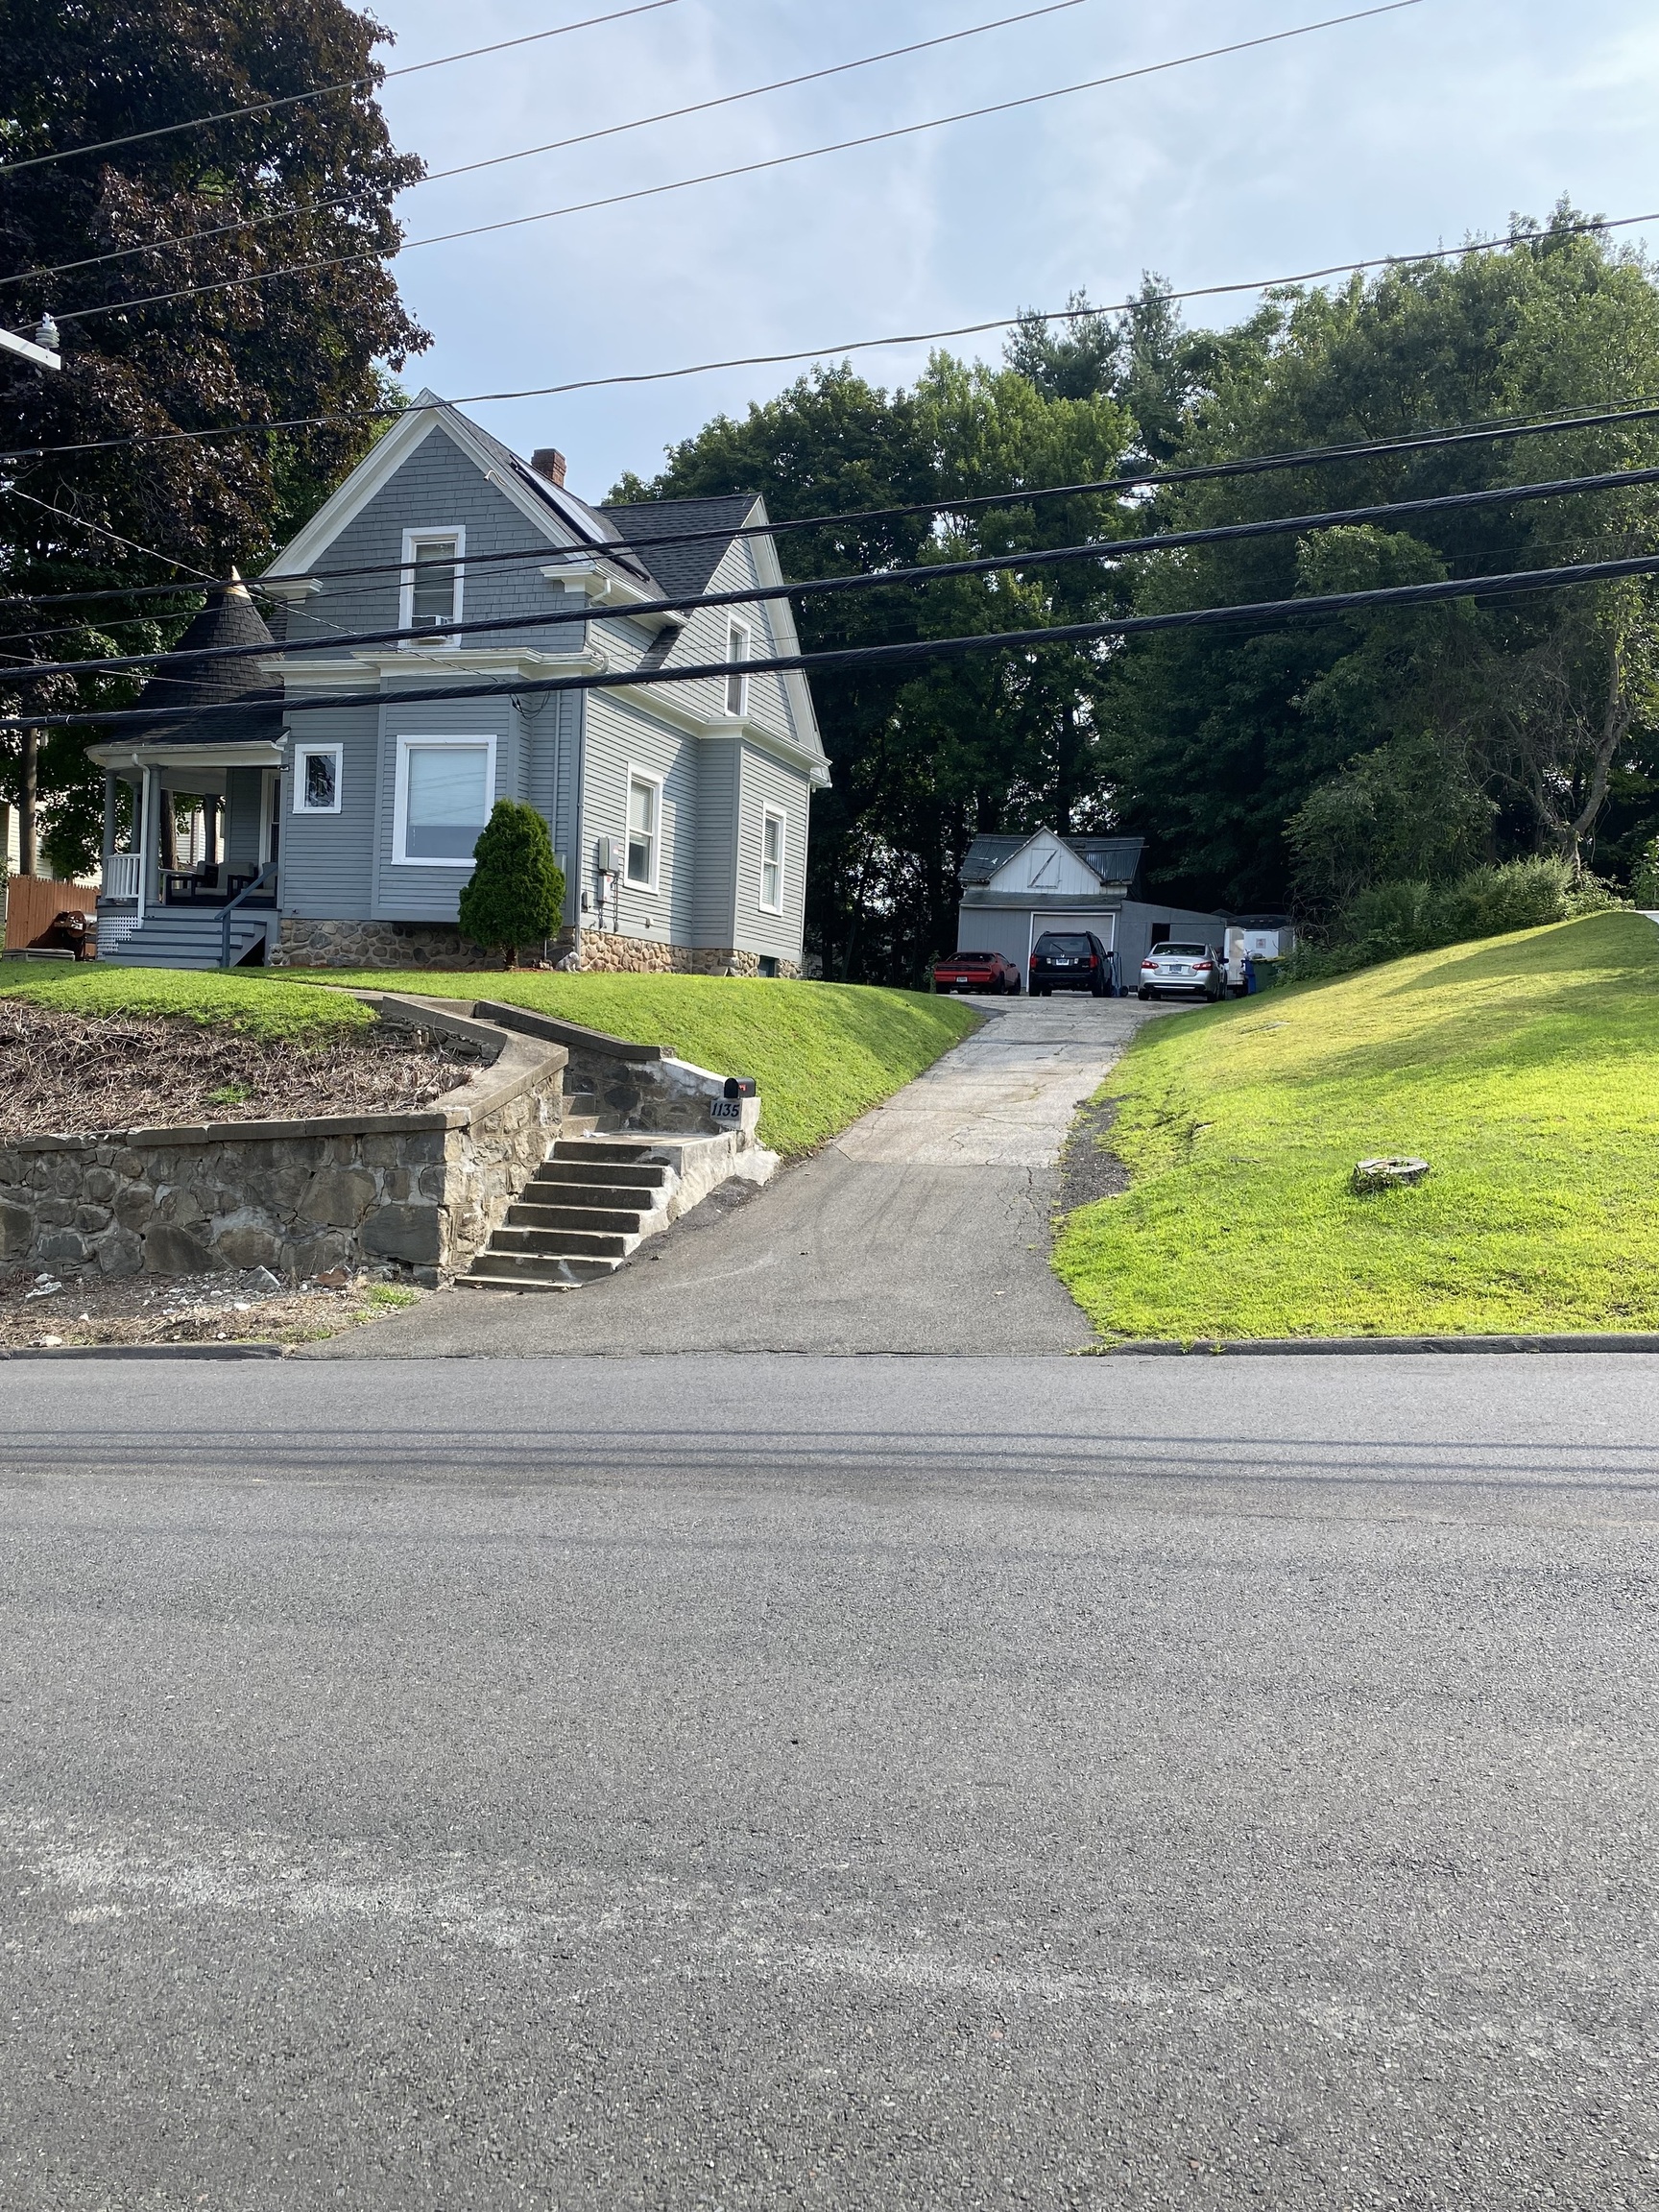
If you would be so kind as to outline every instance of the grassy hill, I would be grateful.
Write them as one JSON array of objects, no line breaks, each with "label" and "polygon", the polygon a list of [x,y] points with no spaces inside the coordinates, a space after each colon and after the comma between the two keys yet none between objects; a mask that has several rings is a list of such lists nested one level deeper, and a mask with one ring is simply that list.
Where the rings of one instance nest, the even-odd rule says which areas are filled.
[{"label": "grassy hill", "polygon": [[663,975],[644,976],[539,973],[364,973],[240,970],[228,974],[108,969],[94,963],[66,967],[11,967],[0,973],[0,996],[16,995],[83,1015],[167,1016],[228,1022],[261,1038],[325,1044],[329,1033],[372,1019],[360,1001],[318,986],[342,983],[427,995],[486,998],[516,1003],[634,1041],[665,1045],[683,1059],[725,1074],[754,1075],[759,1083],[761,1140],[787,1156],[809,1152],[921,1072],[974,1026],[977,1017],[956,1000],[910,992],[844,985]]},{"label": "grassy hill", "polygon": [[[1105,1089],[1120,1102],[1111,1145],[1132,1169],[1129,1192],[1073,1213],[1057,1242],[1057,1270],[1105,1336],[1166,1337],[1659,1329],[1659,929],[1638,914],[1611,913],[1401,960],[1336,982],[1275,992],[1144,1030]],[[1356,1197],[1348,1177],[1361,1156],[1395,1153],[1427,1157],[1432,1172],[1422,1186]]]}]

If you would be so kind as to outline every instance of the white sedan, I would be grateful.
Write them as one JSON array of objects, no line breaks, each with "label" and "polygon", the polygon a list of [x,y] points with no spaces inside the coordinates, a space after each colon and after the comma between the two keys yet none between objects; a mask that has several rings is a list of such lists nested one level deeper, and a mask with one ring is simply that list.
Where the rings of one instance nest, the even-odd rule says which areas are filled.
[{"label": "white sedan", "polygon": [[1142,1001],[1164,995],[1197,995],[1213,1000],[1221,998],[1227,982],[1224,957],[1214,948],[1204,945],[1166,943],[1154,948],[1141,964],[1138,996]]}]

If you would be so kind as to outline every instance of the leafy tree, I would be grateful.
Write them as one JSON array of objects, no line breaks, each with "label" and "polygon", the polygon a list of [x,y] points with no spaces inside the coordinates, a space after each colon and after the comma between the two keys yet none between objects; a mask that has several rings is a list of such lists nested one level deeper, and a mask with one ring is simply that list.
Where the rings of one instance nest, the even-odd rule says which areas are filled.
[{"label": "leafy tree", "polygon": [[[341,0],[293,0],[278,11],[237,0],[0,0],[0,162],[16,162],[349,80],[354,89],[0,177],[0,320],[23,328],[48,309],[61,321],[63,369],[52,373],[0,354],[0,449],[11,451],[378,408],[392,392],[385,373],[429,342],[404,311],[386,263],[400,242],[392,201],[422,169],[394,150],[373,91],[382,75],[372,50],[390,34]],[[33,606],[36,594],[111,590],[258,565],[373,442],[374,422],[361,416],[326,426],[46,456],[23,466],[0,499],[0,583],[18,657],[60,660],[165,647],[197,608],[116,597],[79,613]],[[0,752],[0,795],[18,803],[28,840],[43,805],[57,862],[96,852],[97,797],[78,734]],[[135,685],[89,676],[0,689],[0,709],[129,705]],[[273,269],[364,253],[369,259],[242,286],[233,280]],[[196,297],[81,314],[198,284],[228,284]],[[170,556],[161,564],[119,541],[126,538]],[[87,261],[54,276],[32,273]]]},{"label": "leafy tree", "polygon": [[518,948],[552,938],[560,927],[566,882],[554,855],[547,824],[538,809],[520,801],[498,799],[474,849],[475,870],[460,893],[458,918],[462,935],[486,950],[500,949],[506,969],[517,967]]},{"label": "leafy tree", "polygon": [[[1231,628],[1142,638],[1118,658],[1111,712],[1120,817],[1154,841],[1156,868],[1172,891],[1201,903],[1279,904],[1295,889],[1314,903],[1405,865],[1450,877],[1476,859],[1555,854],[1575,871],[1587,862],[1609,800],[1650,805],[1657,592],[1647,581],[1436,608],[1328,617],[1252,633]],[[1508,246],[1441,263],[1404,266],[1334,292],[1284,292],[1244,330],[1216,345],[1186,414],[1177,458],[1193,462],[1404,435],[1427,427],[1614,401],[1659,383],[1659,289],[1641,255],[1574,232],[1566,206],[1545,229],[1519,223]],[[1641,490],[1410,517],[1400,532],[1355,530],[1197,549],[1142,564],[1137,602],[1147,612],[1596,560],[1651,542],[1659,500]],[[1659,459],[1659,430],[1639,423],[1172,488],[1157,500],[1158,517],[1181,528],[1639,466]],[[1374,803],[1384,785],[1422,815],[1401,826]],[[1360,853],[1356,832],[1368,808],[1380,833]]]}]

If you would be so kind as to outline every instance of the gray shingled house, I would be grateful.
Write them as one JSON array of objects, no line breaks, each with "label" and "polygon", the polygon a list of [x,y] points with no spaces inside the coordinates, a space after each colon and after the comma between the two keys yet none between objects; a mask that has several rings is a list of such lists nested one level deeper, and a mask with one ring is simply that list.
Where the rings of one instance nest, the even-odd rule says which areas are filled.
[{"label": "gray shingled house", "polygon": [[[156,716],[90,749],[106,770],[105,887],[99,909],[101,953],[121,962],[170,966],[447,964],[464,956],[454,917],[476,838],[496,797],[526,799],[545,816],[568,880],[561,950],[591,969],[799,974],[810,798],[830,778],[805,677],[791,671],[538,695],[513,686],[570,672],[738,662],[799,650],[786,600],[708,609],[702,595],[781,582],[766,521],[762,501],[751,496],[595,509],[567,490],[563,459],[549,448],[526,463],[453,408],[423,392],[265,572],[260,589],[282,603],[270,630],[241,587],[216,594],[139,700]],[[161,808],[194,799],[208,829],[192,865],[162,867]],[[193,660],[212,645],[281,641],[290,659]],[[396,628],[415,634],[378,645],[334,644],[344,634]],[[211,720],[177,720],[178,706],[214,704]],[[493,696],[415,698],[488,685]],[[675,611],[634,614],[630,609],[662,599]],[[119,851],[116,826],[125,811],[134,826]],[[556,628],[537,625],[549,613],[576,617]]]}]

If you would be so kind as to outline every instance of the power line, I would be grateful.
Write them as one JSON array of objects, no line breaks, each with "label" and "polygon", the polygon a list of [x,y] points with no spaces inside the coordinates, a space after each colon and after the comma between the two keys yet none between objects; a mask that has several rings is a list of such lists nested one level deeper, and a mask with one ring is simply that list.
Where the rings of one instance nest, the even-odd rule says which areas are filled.
[{"label": "power line", "polygon": [[[562,206],[403,242],[398,253],[655,198],[709,183],[770,171],[846,151],[857,150],[1151,76],[1424,5],[1427,0],[1378,0],[1378,4],[1361,10],[1048,90],[787,154]],[[288,276],[302,275],[389,258],[382,249],[369,249],[59,314],[60,325],[185,299],[250,287]]]},{"label": "power line", "polygon": [[171,135],[223,122],[272,112],[337,92],[350,90],[576,32],[676,4],[676,0],[638,0],[637,4],[607,14],[421,62],[332,84],[162,127],[0,164],[0,181],[25,170]]},{"label": "power line", "polygon": [[[1085,5],[1087,0],[1046,0],[1042,6],[882,52],[528,148],[424,174],[406,190],[649,128],[917,54]],[[105,253],[0,277],[0,284],[21,284],[125,259],[155,251],[169,250],[258,228],[293,216],[313,216],[349,204],[349,194],[329,199],[298,204],[179,236],[162,237]]]},{"label": "power line", "polygon": [[[986,509],[1034,505],[1048,499],[1104,495],[1358,460],[1380,459],[1479,444],[1552,435],[1659,419],[1659,402],[1531,419],[1509,418],[1444,428],[1402,438],[1237,458],[1177,469],[1154,469],[1100,480],[1058,486],[1020,488],[994,493],[938,499],[878,509],[854,510],[715,529],[656,533],[568,548],[568,553],[629,552],[709,541],[780,536],[806,530],[873,523],[944,513],[963,515]],[[194,586],[156,585],[86,592],[0,597],[0,605],[62,606],[178,595]],[[549,546],[530,551],[477,555],[432,566],[479,569],[506,565],[545,565],[561,549]],[[315,569],[316,579],[330,581],[405,572],[406,562]],[[256,579],[204,579],[226,589],[235,581],[271,597]],[[170,559],[151,548],[138,547],[161,561]]]},{"label": "power line", "polygon": [[[556,385],[461,395],[439,403],[458,407],[669,381],[741,368],[768,367],[984,334],[1016,327],[1040,311],[1027,312],[930,330],[890,334],[763,354],[725,358],[659,371],[623,373],[566,381]],[[1536,233],[1519,232],[1406,254],[1393,253],[1329,265],[1264,279],[1239,280],[1160,292],[1160,300],[1172,303],[1262,293],[1377,269],[1396,269],[1659,222],[1659,210],[1619,218],[1596,218]],[[308,417],[250,421],[195,429],[130,433],[116,438],[17,448],[0,455],[4,463],[239,436],[256,437],[363,421],[389,421],[421,409],[413,403],[400,406],[362,407]],[[1130,297],[1116,302],[1041,311],[1043,322],[1064,322],[1136,309],[1140,301]]]},{"label": "power line", "polygon": [[[748,587],[679,599],[661,598],[595,613],[589,609],[495,617],[455,625],[457,641],[499,634],[585,625],[592,619],[624,619],[840,595],[850,591],[906,587],[1089,561],[1106,561],[1375,522],[1389,522],[1425,514],[1473,510],[1659,483],[1659,467],[1555,480],[1151,535],[1138,540],[1111,540],[768,586]],[[160,667],[179,659],[177,649],[143,654],[26,664],[31,681],[65,674],[111,674]],[[254,643],[204,648],[183,656],[193,664],[252,659],[294,661],[324,642],[316,638],[272,645]],[[398,627],[338,633],[326,642],[333,649],[431,640],[431,630]]]},{"label": "power line", "polygon": [[[109,529],[29,493],[13,485],[7,487],[6,495],[21,499],[76,525],[123,546],[185,571],[203,582],[211,584],[216,581],[189,565],[158,552]],[[177,590],[187,587],[169,587],[164,589]]]},{"label": "power line", "polygon": [[[1543,591],[1659,573],[1659,552],[1618,560],[1433,583],[1169,613],[1023,631],[972,635],[671,668],[593,671],[565,677],[400,690],[392,696],[397,705],[679,684],[797,671],[809,675],[853,666],[888,665],[984,652],[1031,651],[1057,644],[1088,643],[1167,631],[1249,623],[1266,626],[1384,606],[1407,606]],[[0,731],[132,724],[173,727],[246,709],[246,701],[232,708],[223,705],[10,717],[0,720]],[[284,702],[283,714],[386,705],[388,694],[379,689]]]}]

